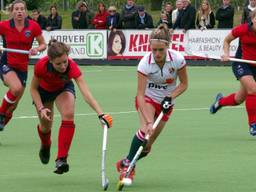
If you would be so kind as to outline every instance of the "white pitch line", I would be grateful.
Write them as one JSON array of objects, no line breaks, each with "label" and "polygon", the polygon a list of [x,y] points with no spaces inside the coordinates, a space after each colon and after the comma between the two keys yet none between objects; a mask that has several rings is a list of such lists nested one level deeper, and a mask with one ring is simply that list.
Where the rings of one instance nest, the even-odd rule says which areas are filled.
[{"label": "white pitch line", "polygon": [[[209,110],[209,108],[182,108],[178,109],[174,109],[174,111],[196,111]],[[28,115],[26,116],[19,116],[12,118],[15,119],[36,119],[39,117],[36,115]],[[135,113],[138,111],[124,111],[120,112],[106,112],[112,115],[128,114]],[[75,114],[75,116],[94,116],[97,114],[93,113],[77,113],[79,114]],[[226,109],[241,109],[245,107],[242,106],[237,106],[233,107],[226,107]],[[53,115],[56,117],[60,117],[60,116],[58,113],[57,115]]]}]

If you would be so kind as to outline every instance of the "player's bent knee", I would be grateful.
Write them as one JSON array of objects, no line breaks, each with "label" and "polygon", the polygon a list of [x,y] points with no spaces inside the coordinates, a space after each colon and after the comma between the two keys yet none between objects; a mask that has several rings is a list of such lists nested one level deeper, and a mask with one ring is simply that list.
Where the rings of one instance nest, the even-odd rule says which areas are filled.
[{"label": "player's bent knee", "polygon": [[247,94],[252,95],[256,95],[256,88],[254,87],[249,87],[247,90]]},{"label": "player's bent knee", "polygon": [[19,86],[18,84],[17,86],[13,87],[10,88],[11,91],[13,95],[15,95],[17,97],[21,95],[22,95],[24,87],[23,89],[22,85]]},{"label": "player's bent knee", "polygon": [[66,112],[62,113],[61,117],[62,115],[62,119],[67,120],[73,120],[74,118],[74,113],[69,112]]}]

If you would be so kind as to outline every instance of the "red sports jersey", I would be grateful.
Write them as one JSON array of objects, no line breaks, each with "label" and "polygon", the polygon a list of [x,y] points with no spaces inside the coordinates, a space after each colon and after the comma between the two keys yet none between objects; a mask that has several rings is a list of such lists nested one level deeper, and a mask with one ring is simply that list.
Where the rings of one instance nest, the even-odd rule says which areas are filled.
[{"label": "red sports jersey", "polygon": [[73,78],[74,79],[78,78],[82,74],[77,64],[73,60],[69,58],[68,61],[69,64],[67,69],[65,73],[60,73],[56,71],[53,67],[53,66],[49,61],[48,57],[46,56],[39,60],[36,64],[34,68],[34,75],[39,78],[40,78],[40,87],[47,91],[52,92],[60,90],[64,88],[64,84],[69,81]]},{"label": "red sports jersey", "polygon": [[[42,31],[39,25],[35,22],[31,20],[27,19],[25,19],[24,27],[22,31],[20,32],[16,29],[15,24],[13,19],[5,21],[1,22],[0,23],[0,34],[6,42],[6,47],[9,48],[26,50],[30,50],[31,49],[34,38],[42,34]],[[29,59],[29,56],[25,54],[13,53],[8,52],[7,55],[7,59],[8,65],[14,68],[24,72],[27,71]]]},{"label": "red sports jersey", "polygon": [[242,59],[252,60],[256,60],[256,36],[255,32],[251,29],[250,28],[248,24],[243,24],[236,27],[232,30],[232,35],[235,37],[239,37],[240,41],[241,41],[242,55]]}]

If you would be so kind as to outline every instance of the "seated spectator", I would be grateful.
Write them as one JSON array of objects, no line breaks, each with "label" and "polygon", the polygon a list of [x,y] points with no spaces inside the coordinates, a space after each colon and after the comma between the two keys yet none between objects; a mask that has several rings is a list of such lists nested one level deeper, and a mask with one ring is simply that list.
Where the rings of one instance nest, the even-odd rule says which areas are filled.
[{"label": "seated spectator", "polygon": [[39,10],[35,9],[32,11],[32,19],[38,23],[42,30],[45,30],[46,28],[47,21],[46,17],[45,17],[42,15],[41,15]]},{"label": "seated spectator", "polygon": [[164,11],[161,12],[159,23],[158,21],[156,28],[157,27],[161,24],[163,23],[167,25],[169,29],[170,28],[171,29],[172,28],[172,24],[169,23],[168,18],[168,14]]},{"label": "seated spectator", "polygon": [[208,0],[203,0],[201,5],[197,14],[196,24],[197,28],[202,29],[200,30],[208,29],[212,29],[214,27],[215,23],[215,18],[214,13],[213,13],[209,4]]},{"label": "seated spectator", "polygon": [[99,3],[98,6],[98,11],[92,21],[93,26],[94,24],[95,29],[106,29],[106,23],[107,17],[109,14],[106,9],[105,5],[103,3]]},{"label": "seated spectator", "polygon": [[249,4],[244,7],[242,15],[242,19],[241,23],[247,23],[251,22],[250,13],[256,9],[256,0],[249,0]]},{"label": "seated spectator", "polygon": [[108,9],[109,15],[107,17],[106,25],[107,29],[111,30],[116,31],[116,29],[118,29],[122,28],[120,20],[120,15],[117,11],[116,7],[114,6],[110,6]]},{"label": "seated spectator", "polygon": [[184,6],[183,5],[183,1],[181,0],[176,0],[176,9],[172,11],[172,24],[173,26],[176,21],[178,16],[182,11]]},{"label": "seated spectator", "polygon": [[72,13],[72,25],[73,29],[92,29],[94,26],[92,24],[93,13],[89,10],[88,5],[87,3],[83,1],[79,1],[77,4],[77,10]]},{"label": "seated spectator", "polygon": [[172,14],[173,8],[171,3],[170,2],[166,2],[168,3],[165,3],[164,11],[166,12],[168,20],[167,18],[168,22],[168,24],[167,24],[170,29],[172,26]]},{"label": "seated spectator", "polygon": [[135,16],[137,12],[137,6],[136,8],[135,4],[133,0],[127,0],[127,3],[125,4],[121,14],[121,20],[123,29],[134,29],[136,28],[135,21]]},{"label": "seated spectator", "polygon": [[218,20],[218,28],[233,28],[234,11],[234,8],[231,6],[230,1],[231,0],[223,0],[223,3],[221,7],[219,8],[218,9],[216,13],[216,20]]},{"label": "seated spectator", "polygon": [[183,30],[185,32],[190,29],[194,29],[195,28],[196,12],[195,8],[192,6],[190,0],[183,0],[183,3],[184,7],[181,13],[178,17],[173,27],[173,29],[174,29],[178,28]]},{"label": "seated spectator", "polygon": [[62,17],[58,14],[56,5],[52,5],[50,8],[50,15],[48,17],[46,26],[46,30],[49,31],[60,29],[62,28]]},{"label": "seated spectator", "polygon": [[142,6],[138,6],[138,12],[135,16],[135,25],[137,29],[145,29],[154,28],[153,24],[153,20],[151,15],[146,12],[145,11],[144,6],[140,5]]}]

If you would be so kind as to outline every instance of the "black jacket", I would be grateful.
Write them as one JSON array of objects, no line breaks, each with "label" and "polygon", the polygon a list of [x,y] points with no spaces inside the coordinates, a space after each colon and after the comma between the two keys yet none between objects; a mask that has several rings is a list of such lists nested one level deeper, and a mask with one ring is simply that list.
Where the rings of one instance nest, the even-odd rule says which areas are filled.
[{"label": "black jacket", "polygon": [[146,23],[142,24],[144,23],[141,23],[141,20],[139,14],[136,14],[135,17],[135,24],[137,29],[143,29],[150,28],[154,28],[153,24],[153,20],[151,15],[145,12],[145,16],[144,21]]},{"label": "black jacket", "polygon": [[225,8],[221,7],[217,10],[216,15],[216,20],[218,20],[218,28],[233,28],[234,9],[231,5]]},{"label": "black jacket", "polygon": [[46,29],[47,21],[46,17],[42,16],[44,15],[39,15],[38,20],[36,22],[38,23],[42,30],[45,30]]},{"label": "black jacket", "polygon": [[135,16],[137,12],[137,7],[134,6],[129,9],[125,6],[124,7],[121,14],[121,20],[123,28],[124,29],[134,29],[136,28],[135,21]]},{"label": "black jacket", "polygon": [[209,17],[209,23],[205,23],[203,26],[200,22],[201,20],[201,18],[199,18],[199,13],[198,16],[197,14],[196,25],[199,29],[203,28],[210,29],[214,28],[215,24],[215,17],[213,12],[210,12]]},{"label": "black jacket", "polygon": [[173,27],[173,29],[177,28],[186,30],[193,29],[195,28],[196,12],[195,8],[191,5],[190,5],[184,9],[180,12],[176,21]]},{"label": "black jacket", "polygon": [[108,17],[107,15],[106,26],[108,30],[111,25],[111,20],[113,20],[112,24],[112,28],[115,29],[121,29],[122,27],[120,20],[120,15],[117,11],[115,14],[116,15],[111,16],[113,15],[108,15]]},{"label": "black jacket", "polygon": [[253,11],[247,6],[245,7],[244,7],[242,15],[242,18],[241,23],[247,23],[251,22],[250,13]]},{"label": "black jacket", "polygon": [[[92,22],[93,14],[89,11],[83,12],[79,12],[81,11],[77,10],[72,13],[72,17],[71,20],[73,29],[92,29],[93,27]],[[79,17],[79,20],[76,20],[73,18],[78,17]]]},{"label": "black jacket", "polygon": [[61,29],[62,27],[62,17],[58,15],[52,19],[52,17],[53,16],[49,15],[47,20],[47,24],[46,27],[51,27],[51,30]]}]

